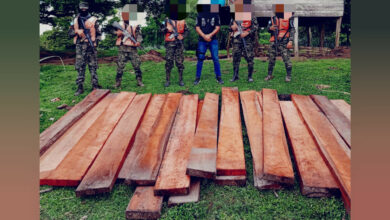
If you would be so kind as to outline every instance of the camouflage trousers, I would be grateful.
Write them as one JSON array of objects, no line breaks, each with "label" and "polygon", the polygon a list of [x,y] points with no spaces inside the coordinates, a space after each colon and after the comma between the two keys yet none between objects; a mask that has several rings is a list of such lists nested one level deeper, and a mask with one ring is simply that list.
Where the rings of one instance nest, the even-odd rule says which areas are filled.
[{"label": "camouflage trousers", "polygon": [[252,41],[247,40],[246,43],[246,51],[243,42],[241,39],[234,39],[233,44],[233,66],[235,69],[239,69],[239,67],[241,60],[242,55],[246,60],[248,64],[248,72],[251,73],[253,72],[254,60],[255,55],[254,50],[254,45]]},{"label": "camouflage trousers", "polygon": [[88,43],[82,42],[84,43],[80,43],[76,44],[76,57],[75,68],[78,72],[78,76],[76,80],[76,84],[79,85],[84,83],[85,78],[86,64],[88,64],[89,71],[91,75],[91,81],[92,85],[98,85],[98,77],[97,72],[98,66],[97,57],[97,53],[96,49],[95,52],[92,47]]},{"label": "camouflage trousers", "polygon": [[142,79],[142,73],[140,68],[141,64],[141,60],[139,54],[138,56],[138,51],[136,47],[126,46],[121,45],[119,48],[117,64],[117,73],[116,80],[119,81],[122,79],[123,74],[127,61],[128,63],[129,59],[134,69],[136,76],[137,79]]},{"label": "camouflage trousers", "polygon": [[292,63],[290,59],[290,51],[291,50],[287,49],[287,44],[288,42],[284,41],[286,42],[280,42],[276,52],[276,46],[274,42],[271,42],[269,50],[269,57],[268,74],[271,76],[275,65],[277,53],[277,51],[280,52],[280,53],[285,64],[285,66],[287,73],[288,76],[291,76],[292,68]]},{"label": "camouflage trousers", "polygon": [[174,66],[174,62],[175,62],[179,72],[183,72],[184,68],[184,63],[183,65],[184,59],[184,47],[183,43],[175,42],[167,42],[165,43],[166,51],[166,58],[165,56],[166,62],[165,66],[166,72],[166,73],[170,73],[172,69]]}]

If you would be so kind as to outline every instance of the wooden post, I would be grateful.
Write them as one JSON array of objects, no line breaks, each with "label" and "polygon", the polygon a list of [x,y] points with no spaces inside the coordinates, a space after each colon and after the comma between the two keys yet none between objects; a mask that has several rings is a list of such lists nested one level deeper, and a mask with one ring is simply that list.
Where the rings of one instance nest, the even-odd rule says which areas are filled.
[{"label": "wooden post", "polygon": [[307,34],[309,35],[307,35],[308,41],[308,46],[311,47],[312,45],[312,35],[311,26],[308,26],[308,30]]},{"label": "wooden post", "polygon": [[323,48],[324,47],[324,43],[325,31],[325,25],[326,24],[322,23],[321,28],[320,43],[320,47]]},{"label": "wooden post", "polygon": [[295,33],[294,40],[294,53],[295,57],[298,57],[299,56],[298,43],[299,42],[298,38],[299,34],[298,36],[299,31],[297,30],[299,30],[298,21],[298,17],[296,16],[295,15],[294,20]]},{"label": "wooden post", "polygon": [[341,29],[342,17],[340,17],[337,19],[336,26],[336,31],[335,44],[335,48],[339,47],[340,31]]}]

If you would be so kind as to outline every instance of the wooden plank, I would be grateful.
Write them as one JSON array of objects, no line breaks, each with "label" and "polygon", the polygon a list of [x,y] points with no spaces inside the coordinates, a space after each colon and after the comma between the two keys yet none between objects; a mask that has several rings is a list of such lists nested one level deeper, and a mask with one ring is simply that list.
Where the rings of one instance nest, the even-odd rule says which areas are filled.
[{"label": "wooden plank", "polygon": [[[125,177],[125,183],[129,184],[144,185],[154,185],[156,181],[168,140],[175,117],[182,95],[183,94],[177,93],[169,93],[166,98],[166,100],[159,116],[158,119],[153,126],[150,136],[143,148],[135,158],[132,166],[129,171]],[[131,155],[132,158],[135,157]]]},{"label": "wooden plank", "polygon": [[210,93],[206,93],[202,110],[201,112],[199,121],[194,138],[189,159],[187,166],[187,175],[198,177],[207,178],[211,179],[215,178],[216,172],[217,143],[218,127],[218,109],[219,95]]},{"label": "wooden plank", "polygon": [[246,175],[245,161],[242,131],[240,114],[239,97],[238,88],[232,88],[222,87],[222,105],[220,122],[219,131],[218,148],[217,157],[217,175],[222,176],[237,176]]},{"label": "wooden plank", "polygon": [[198,99],[198,95],[187,95],[182,97],[175,119],[169,139],[166,152],[163,159],[154,190],[155,195],[184,195],[189,193],[190,177],[186,173],[186,169],[188,160],[195,131],[197,109]]},{"label": "wooden plank", "polygon": [[262,113],[256,91],[244,91],[240,93],[240,97],[244,118],[247,132],[250,144],[251,151],[253,162],[253,173],[254,183],[262,180],[264,175],[263,170],[263,166],[264,162],[263,157],[263,118]]},{"label": "wooden plank", "polygon": [[103,90],[97,89],[99,90],[94,90],[88,95],[80,102],[76,105],[63,116],[44,131],[40,135],[40,156],[57,140],[74,124],[91,109],[108,94],[111,90]]},{"label": "wooden plank", "polygon": [[316,143],[303,121],[294,105],[291,101],[281,101],[280,104],[288,135],[297,166],[300,178],[300,184],[302,195],[309,197],[321,197],[334,195],[339,193],[339,189],[337,184],[320,153]]},{"label": "wooden plank", "polygon": [[70,186],[77,186],[100,151],[103,145],[125,111],[135,96],[136,93],[122,92],[118,94],[106,109],[93,124],[83,136],[80,140],[71,150],[63,160],[45,179],[41,179],[41,185]]},{"label": "wooden plank", "polygon": [[351,105],[346,102],[345,100],[340,99],[338,100],[329,100],[347,117],[351,122]]},{"label": "wooden plank", "polygon": [[322,156],[325,160],[331,172],[335,178],[338,184],[343,196],[347,210],[350,209],[351,193],[351,151],[332,125],[327,119],[326,117],[316,105],[308,96],[297,95],[293,94],[291,98],[295,106],[296,106],[305,122],[312,135],[316,140]]},{"label": "wooden plank", "polygon": [[160,218],[163,200],[162,196],[154,196],[153,186],[142,187],[140,186],[136,188],[136,189],[130,201],[126,210],[126,219],[156,219]]},{"label": "wooden plank", "polygon": [[198,179],[192,179],[191,181],[189,193],[190,194],[186,195],[170,196],[168,200],[168,207],[173,207],[171,206],[187,203],[192,203],[197,202],[199,201],[200,187],[200,180]]},{"label": "wooden plank", "polygon": [[326,96],[312,95],[310,96],[320,109],[324,112],[326,116],[336,129],[342,138],[345,140],[349,147],[351,147],[351,122]]},{"label": "wooden plank", "polygon": [[263,110],[263,98],[262,91],[258,91],[260,92],[256,92],[256,94],[258,101],[260,105],[261,113]]},{"label": "wooden plank", "polygon": [[214,181],[216,184],[224,186],[245,186],[246,184],[246,176],[216,176],[215,180]]},{"label": "wooden plank", "polygon": [[268,89],[263,89],[263,133],[264,155],[264,179],[267,180],[285,184],[294,184],[294,174],[290,157],[286,139],[285,134],[279,102],[276,90]]},{"label": "wooden plank", "polygon": [[198,103],[197,118],[196,126],[198,126],[199,121],[202,109],[204,102],[204,100],[199,100]]},{"label": "wooden plank", "polygon": [[145,146],[153,130],[153,125],[157,122],[161,112],[166,99],[167,95],[163,94],[155,94],[152,98],[148,106],[144,115],[140,126],[137,131],[135,138],[134,143],[131,150],[127,156],[123,165],[118,175],[118,180],[124,180],[129,174],[133,168],[134,164],[133,164],[140,153]]},{"label": "wooden plank", "polygon": [[99,117],[105,110],[116,96],[116,94],[109,94],[83,117],[78,121],[59,138],[40,158],[40,179],[45,179],[49,173],[57,167],[73,147],[82,137],[86,133],[88,129]]},{"label": "wooden plank", "polygon": [[111,192],[119,171],[124,161],[125,157],[130,150],[132,145],[136,131],[140,123],[141,119],[150,100],[151,94],[143,94],[135,96],[135,97],[125,112],[102,148],[101,152],[99,153],[94,162],[84,177],[76,190],[76,196],[78,197],[82,196],[95,195],[97,194]]}]

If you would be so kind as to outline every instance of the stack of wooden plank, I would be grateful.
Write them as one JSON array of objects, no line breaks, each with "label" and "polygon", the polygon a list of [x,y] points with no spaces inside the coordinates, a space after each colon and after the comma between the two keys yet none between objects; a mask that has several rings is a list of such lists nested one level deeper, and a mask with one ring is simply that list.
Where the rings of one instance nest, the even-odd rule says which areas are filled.
[{"label": "stack of wooden plank", "polygon": [[[220,109],[219,111],[219,94],[206,93],[204,100],[199,100],[197,95],[183,95],[179,93],[159,94],[138,94],[131,92],[111,93],[107,90],[95,90],[60,119],[41,134],[40,185],[77,186],[76,196],[85,196],[110,193],[117,179],[137,187],[126,210],[126,218],[156,219],[160,216],[164,197],[168,197],[168,206],[199,201],[202,178],[212,180],[221,185],[245,186],[246,182],[246,170],[240,106],[240,102],[249,141],[253,165],[253,183],[258,190],[279,189],[292,186],[298,178],[302,194],[309,197],[320,197],[341,194],[347,209],[350,210],[351,196],[350,159],[351,155],[350,105],[343,100],[329,100],[323,96],[313,95],[309,96],[291,95],[291,101],[279,101],[277,91],[271,89],[238,92],[238,88],[223,88]],[[294,176],[293,163],[295,162],[297,170]]]}]

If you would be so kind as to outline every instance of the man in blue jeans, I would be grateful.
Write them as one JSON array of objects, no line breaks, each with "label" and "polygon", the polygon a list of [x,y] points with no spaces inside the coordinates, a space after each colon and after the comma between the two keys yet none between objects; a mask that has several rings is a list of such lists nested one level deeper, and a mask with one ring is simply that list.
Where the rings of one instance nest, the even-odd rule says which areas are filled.
[{"label": "man in blue jeans", "polygon": [[196,21],[196,30],[199,35],[199,40],[197,50],[197,56],[198,60],[197,67],[196,78],[193,85],[199,84],[203,65],[203,61],[205,60],[205,56],[207,49],[211,49],[210,50],[214,64],[214,69],[217,81],[220,85],[224,83],[221,77],[221,73],[219,60],[218,55],[218,41],[216,35],[220,29],[220,19],[218,14],[219,8],[219,4],[197,4],[198,15]]}]

